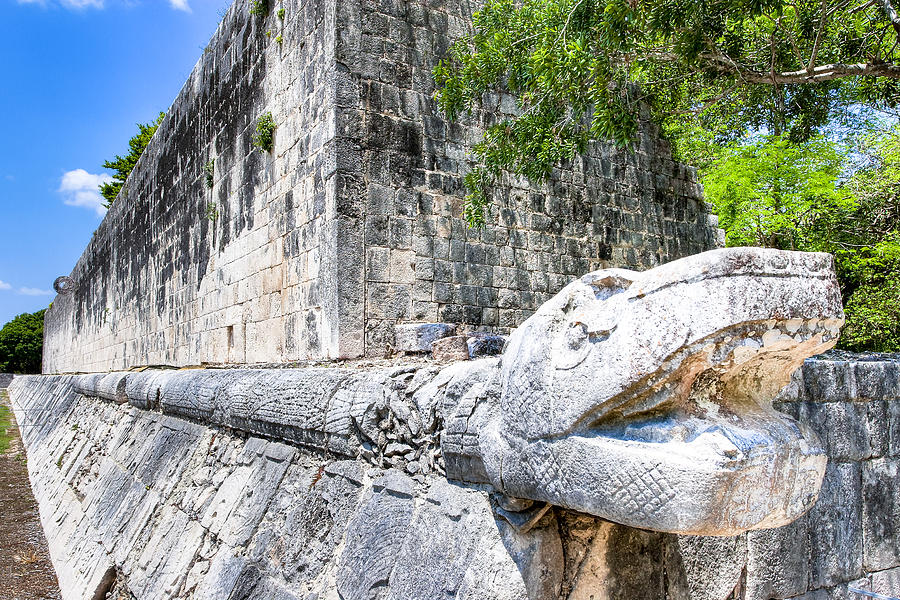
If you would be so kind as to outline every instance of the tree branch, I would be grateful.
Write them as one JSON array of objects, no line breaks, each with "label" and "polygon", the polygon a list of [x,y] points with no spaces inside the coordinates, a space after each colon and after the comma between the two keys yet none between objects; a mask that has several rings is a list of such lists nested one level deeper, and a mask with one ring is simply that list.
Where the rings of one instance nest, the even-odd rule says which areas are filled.
[{"label": "tree branch", "polygon": [[822,36],[825,28],[825,24],[827,20],[827,0],[823,0],[822,5],[822,13],[818,29],[811,53],[809,61],[806,68],[808,70],[813,68],[816,62],[817,56],[821,43]]},{"label": "tree branch", "polygon": [[900,79],[900,67],[892,64],[880,63],[867,63],[849,64],[837,63],[818,66],[813,68],[787,72],[764,72],[743,68],[732,61],[721,60],[711,56],[714,68],[726,73],[730,72],[738,75],[745,81],[751,83],[780,84],[792,84],[815,83],[850,77],[865,76],[875,76],[893,79]]},{"label": "tree branch", "polygon": [[893,27],[898,40],[900,40],[900,17],[895,9],[889,0],[879,0],[879,1],[886,15],[890,21]]}]

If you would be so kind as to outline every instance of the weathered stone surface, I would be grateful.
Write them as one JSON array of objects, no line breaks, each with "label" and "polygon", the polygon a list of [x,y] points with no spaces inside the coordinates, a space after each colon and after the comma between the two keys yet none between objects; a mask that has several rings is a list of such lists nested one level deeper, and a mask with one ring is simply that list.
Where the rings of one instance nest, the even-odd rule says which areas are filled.
[{"label": "weathered stone surface", "polygon": [[[811,552],[808,529],[810,522],[810,515],[804,515],[792,523],[779,528],[749,532],[747,536],[746,589],[746,598],[786,598],[801,595],[808,589],[809,567]],[[825,505],[824,501],[820,499],[817,503]],[[815,552],[822,552],[818,547]]]},{"label": "weathered stone surface", "polygon": [[543,500],[633,526],[664,531],[720,535],[787,524],[810,508],[818,492],[826,460],[814,433],[771,408],[771,401],[807,357],[833,347],[843,314],[831,260],[829,256],[756,249],[728,249],[708,252],[641,273],[613,269],[592,273],[569,285],[512,334],[503,356],[499,394],[489,394],[475,414],[481,455],[493,486],[512,496]]},{"label": "weathered stone surface", "polygon": [[410,323],[410,324],[397,324],[394,329],[395,341],[394,347],[395,351],[416,352],[430,352],[435,341],[439,339],[454,335],[457,329],[453,324],[437,323]]},{"label": "weathered stone surface", "polygon": [[[825,402],[823,403],[812,403],[804,407],[804,419],[817,434],[824,445],[829,457],[840,460],[860,460],[871,457],[878,452],[871,446],[875,441],[868,426],[869,420],[868,402]],[[878,427],[877,422],[873,422],[873,426]]]},{"label": "weathered stone surface", "polygon": [[13,378],[13,374],[7,373],[0,373],[0,389],[6,389],[11,382]]},{"label": "weathered stone surface", "polygon": [[810,512],[808,530],[810,550],[810,578],[809,585],[811,589],[827,587],[859,578],[863,572],[863,532],[861,520],[862,502],[862,492],[860,486],[860,465],[853,463],[839,463],[833,462],[828,465],[819,500]]},{"label": "weathered stone surface", "polygon": [[900,457],[900,398],[887,403],[887,423],[889,438],[889,455],[893,457]]},{"label": "weathered stone surface", "polygon": [[[747,541],[745,537],[668,536],[666,540],[666,552],[665,563],[670,584],[668,591],[672,596],[687,598],[694,600],[721,600],[729,597],[741,585],[747,560]],[[752,595],[751,598],[764,597]]]},{"label": "weathered stone surface", "polygon": [[467,344],[467,338],[464,336],[452,336],[436,341],[432,347],[432,357],[439,362],[453,362],[469,360],[469,352]]},{"label": "weathered stone surface", "polygon": [[652,532],[638,530],[607,522],[595,523],[592,539],[583,560],[579,566],[579,578],[568,595],[569,599],[587,600],[598,598],[613,600],[625,600],[633,598],[661,599],[664,588],[663,581],[665,576],[664,547],[660,536]]},{"label": "weathered stone surface", "polygon": [[[506,332],[580,273],[608,266],[646,268],[716,246],[717,231],[694,170],[673,160],[669,145],[649,121],[640,123],[639,141],[630,151],[599,143],[540,185],[506,177],[495,186],[496,206],[483,230],[467,229],[463,216],[464,176],[471,168],[468,147],[487,121],[510,109],[510,98],[489,94],[482,111],[448,124],[434,102],[433,68],[465,30],[474,6],[461,0],[406,5],[378,0],[283,0],[266,17],[248,18],[246,2],[237,2],[226,14],[118,199],[70,274],[78,288],[56,298],[46,316],[45,372],[105,371],[150,365],[247,364],[384,354],[393,345],[396,322],[447,322]],[[262,152],[250,144],[257,118],[269,112],[277,126],[272,152]],[[204,183],[206,164],[214,165],[212,188]]]},{"label": "weathered stone surface", "polygon": [[[405,600],[444,598],[513,599],[660,600],[805,598],[809,600],[849,600],[848,585],[896,596],[896,567],[880,571],[862,561],[864,547],[892,557],[900,536],[880,506],[890,506],[894,459],[866,458],[834,460],[814,509],[789,526],[728,538],[680,536],[637,530],[579,513],[496,496],[484,485],[447,481],[442,474],[444,461],[474,478],[489,481],[480,461],[477,432],[470,427],[500,388],[490,381],[500,372],[496,358],[449,365],[363,369],[260,370],[151,371],[126,375],[127,406],[74,393],[77,377],[18,377],[9,391],[23,429],[31,476],[62,587],[71,598],[89,597],[112,581],[115,592],[136,598],[335,598],[340,585],[346,597],[366,597],[367,592]],[[301,423],[325,410],[329,444],[340,438],[344,455],[312,445],[300,447],[263,439],[203,420],[201,405],[212,415],[229,415],[232,397],[247,406],[258,406],[257,394],[268,387],[273,407],[284,397],[283,409],[259,409],[258,418]],[[406,527],[385,528],[359,514],[387,499],[413,503]],[[363,573],[340,576],[339,564],[379,570],[388,538],[397,554],[386,583],[372,587]],[[787,394],[780,405],[807,423],[817,398],[793,399]],[[844,412],[847,420],[831,424],[860,432],[872,418],[868,410]],[[368,548],[361,539],[348,548],[358,524],[374,540]],[[320,379],[320,401],[299,400],[310,393]],[[274,438],[293,431],[273,425]],[[851,402],[867,408],[878,404],[850,398]],[[530,530],[523,527],[533,515],[540,516]],[[326,382],[342,380],[332,395]],[[165,411],[182,411],[190,421]]]},{"label": "weathered stone surface", "polygon": [[868,590],[877,593],[896,597],[900,597],[900,568],[896,568],[874,573],[870,576],[871,586]]},{"label": "weathered stone surface", "polygon": [[486,356],[493,356],[501,354],[507,340],[506,336],[482,333],[469,334],[467,338],[468,353],[470,358],[476,358]]},{"label": "weathered stone surface", "polygon": [[364,598],[430,599],[439,597],[518,600],[552,596],[560,588],[562,552],[555,521],[551,518],[524,534],[494,518],[487,492],[430,476],[417,480],[394,469],[363,468],[358,461],[324,461],[280,443],[233,434],[158,413],[82,396],[73,391],[71,378],[30,378],[13,391],[19,417],[26,424],[36,405],[48,410],[25,431],[34,483],[65,599],[84,599],[107,584],[109,572],[120,578],[118,585],[136,598],[296,598],[325,597]]},{"label": "weathered stone surface", "polygon": [[804,384],[808,397],[815,398],[820,402],[843,402],[852,401],[856,396],[856,383],[855,374],[849,363],[845,361],[811,361],[808,366],[803,372]]},{"label": "weathered stone surface", "polygon": [[122,372],[114,372],[106,375],[96,381],[96,395],[100,397],[120,404],[125,404],[128,400],[125,389],[126,381],[126,373]]},{"label": "weathered stone surface", "polygon": [[867,571],[884,570],[900,566],[900,460],[891,458],[869,461],[862,467],[862,523],[864,566]]}]

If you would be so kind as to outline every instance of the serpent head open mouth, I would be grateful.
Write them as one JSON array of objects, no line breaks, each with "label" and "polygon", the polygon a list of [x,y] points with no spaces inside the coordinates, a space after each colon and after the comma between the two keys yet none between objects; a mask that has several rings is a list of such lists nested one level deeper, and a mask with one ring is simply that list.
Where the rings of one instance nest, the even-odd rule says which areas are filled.
[{"label": "serpent head open mouth", "polygon": [[812,507],[824,476],[826,457],[816,436],[801,424],[772,408],[772,400],[806,358],[833,347],[844,318],[830,255],[749,248],[720,249],[682,259],[642,273],[616,269],[593,272],[568,285],[513,333],[500,362],[500,388],[479,429],[479,446],[486,473],[494,487],[511,496],[545,501],[631,526],[669,532],[726,535],[787,524]]}]

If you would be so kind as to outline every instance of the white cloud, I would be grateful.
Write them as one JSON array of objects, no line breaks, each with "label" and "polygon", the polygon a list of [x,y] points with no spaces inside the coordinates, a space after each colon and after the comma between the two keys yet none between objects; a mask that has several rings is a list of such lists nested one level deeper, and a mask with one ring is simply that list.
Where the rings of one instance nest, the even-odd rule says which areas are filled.
[{"label": "white cloud", "polygon": [[107,183],[112,181],[112,177],[106,174],[92,174],[82,169],[77,169],[65,173],[62,178],[60,186],[58,191],[64,196],[64,203],[71,206],[76,206],[94,209],[100,217],[105,214],[106,209],[102,204],[104,200],[100,193],[98,188],[101,183]]},{"label": "white cloud", "polygon": [[81,9],[91,7],[102,9],[104,6],[104,0],[61,0],[61,3],[68,8]]},{"label": "white cloud", "polygon": [[[100,9],[104,8],[104,0],[59,0],[59,3],[66,8],[75,9],[95,8]],[[16,0],[20,4],[35,4],[41,6],[45,6],[48,4],[48,0]]]},{"label": "white cloud", "polygon": [[[105,0],[57,0],[59,4],[66,8],[78,10],[89,8],[103,9],[105,5]],[[170,6],[174,9],[188,13],[192,12],[188,0],[169,0]],[[44,7],[53,2],[51,0],[17,0],[17,4],[33,4]]]},{"label": "white cloud", "polygon": [[0,290],[7,290],[11,289],[11,285],[1,280],[0,281]]},{"label": "white cloud", "polygon": [[36,288],[22,287],[17,290],[17,293],[21,295],[34,296],[45,296],[54,295],[54,292],[49,290],[43,290]]}]

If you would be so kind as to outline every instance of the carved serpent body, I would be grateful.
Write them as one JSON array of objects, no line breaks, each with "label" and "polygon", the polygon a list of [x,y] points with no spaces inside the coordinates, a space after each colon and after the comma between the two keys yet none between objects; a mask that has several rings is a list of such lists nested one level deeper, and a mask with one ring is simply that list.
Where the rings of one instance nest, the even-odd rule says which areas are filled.
[{"label": "carved serpent body", "polygon": [[74,387],[84,394],[294,442],[326,453],[363,458],[381,466],[405,467],[412,473],[444,472],[450,479],[488,484],[506,496],[548,502],[632,526],[669,532],[723,535],[787,524],[810,508],[821,485],[827,459],[814,433],[771,407],[771,400],[805,358],[833,347],[844,315],[829,255],[740,248],[707,252],[640,273],[615,269],[593,272],[571,283],[513,332],[501,358],[458,363],[442,369],[434,366],[370,368],[315,367],[303,369],[215,369],[78,375]]}]

